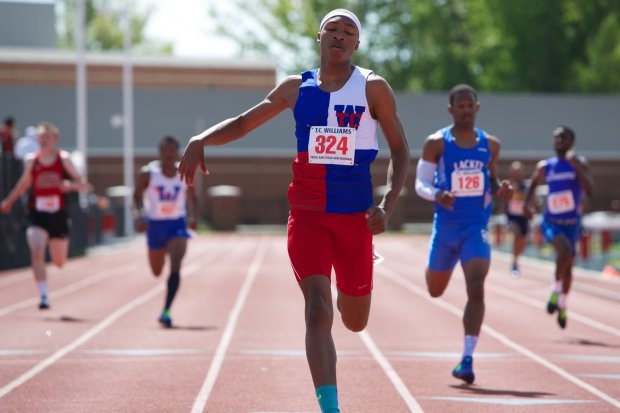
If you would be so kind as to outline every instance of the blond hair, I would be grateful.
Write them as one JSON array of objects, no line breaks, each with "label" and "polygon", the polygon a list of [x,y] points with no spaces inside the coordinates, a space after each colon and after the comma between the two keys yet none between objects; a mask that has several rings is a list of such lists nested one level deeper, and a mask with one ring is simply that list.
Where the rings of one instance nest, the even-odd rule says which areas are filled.
[{"label": "blond hair", "polygon": [[40,134],[46,132],[50,132],[56,136],[58,138],[60,137],[60,133],[58,128],[51,122],[44,121],[46,122],[40,122],[38,125],[37,130],[37,134]]}]

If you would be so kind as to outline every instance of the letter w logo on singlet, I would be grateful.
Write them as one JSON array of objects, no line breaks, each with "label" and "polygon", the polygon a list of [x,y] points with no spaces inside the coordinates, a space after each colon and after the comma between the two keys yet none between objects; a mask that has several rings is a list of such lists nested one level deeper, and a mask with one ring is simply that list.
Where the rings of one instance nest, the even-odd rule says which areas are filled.
[{"label": "letter w logo on singlet", "polygon": [[162,201],[175,201],[177,198],[180,191],[180,187],[176,186],[174,187],[172,192],[167,192],[163,186],[159,186],[158,185],[157,190],[159,194],[159,200]]},{"label": "letter w logo on singlet", "polygon": [[334,105],[334,108],[339,127],[351,127],[357,129],[359,126],[362,115],[365,111],[366,107],[362,106],[346,105]]}]

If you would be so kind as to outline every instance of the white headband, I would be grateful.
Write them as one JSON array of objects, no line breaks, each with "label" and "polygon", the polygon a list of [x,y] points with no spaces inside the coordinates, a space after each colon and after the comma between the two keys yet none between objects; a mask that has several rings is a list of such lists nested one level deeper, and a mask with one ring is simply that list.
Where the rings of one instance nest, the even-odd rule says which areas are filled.
[{"label": "white headband", "polygon": [[328,20],[336,16],[343,16],[348,18],[352,20],[358,30],[360,38],[362,33],[361,24],[357,16],[352,12],[348,10],[344,9],[335,9],[328,13],[322,20],[320,26],[320,31]]}]

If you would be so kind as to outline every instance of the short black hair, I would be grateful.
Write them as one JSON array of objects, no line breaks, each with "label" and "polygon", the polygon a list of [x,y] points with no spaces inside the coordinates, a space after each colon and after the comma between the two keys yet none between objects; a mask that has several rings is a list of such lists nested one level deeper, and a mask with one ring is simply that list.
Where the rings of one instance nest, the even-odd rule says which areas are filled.
[{"label": "short black hair", "polygon": [[12,116],[7,116],[6,118],[5,116],[4,122],[6,125],[13,126],[15,121],[15,118]]},{"label": "short black hair", "polygon": [[180,145],[179,141],[173,136],[171,135],[167,135],[162,138],[161,139],[159,143],[159,148],[162,148],[164,145],[169,143],[174,145],[178,151],[179,147],[180,149]]},{"label": "short black hair", "polygon": [[478,100],[477,93],[475,89],[471,86],[467,84],[459,84],[455,86],[454,86],[450,92],[449,97],[449,101],[450,105],[452,105],[455,97],[459,94],[472,94],[477,102]]},{"label": "short black hair", "polygon": [[572,142],[574,143],[576,139],[576,135],[574,131],[574,130],[567,126],[563,125],[559,125],[555,130],[561,129],[560,130],[562,131],[558,134],[564,134],[571,138]]}]

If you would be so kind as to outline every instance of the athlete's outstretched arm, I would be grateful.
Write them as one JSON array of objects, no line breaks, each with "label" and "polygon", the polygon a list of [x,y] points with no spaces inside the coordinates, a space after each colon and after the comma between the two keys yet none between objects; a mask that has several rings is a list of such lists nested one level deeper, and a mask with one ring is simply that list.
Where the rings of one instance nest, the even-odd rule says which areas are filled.
[{"label": "athlete's outstretched arm", "polygon": [[286,109],[294,107],[301,81],[301,76],[290,76],[273,89],[264,100],[248,110],[235,117],[224,120],[190,139],[184,151],[179,167],[180,178],[192,187],[196,168],[200,168],[204,174],[208,174],[205,166],[203,150],[204,146],[223,145],[241,138],[253,130],[259,127]]},{"label": "athlete's outstretched arm", "polygon": [[30,186],[32,182],[32,171],[34,163],[34,155],[32,154],[25,159],[24,164],[24,169],[22,175],[13,189],[0,204],[0,209],[2,213],[9,213],[14,203]]}]

